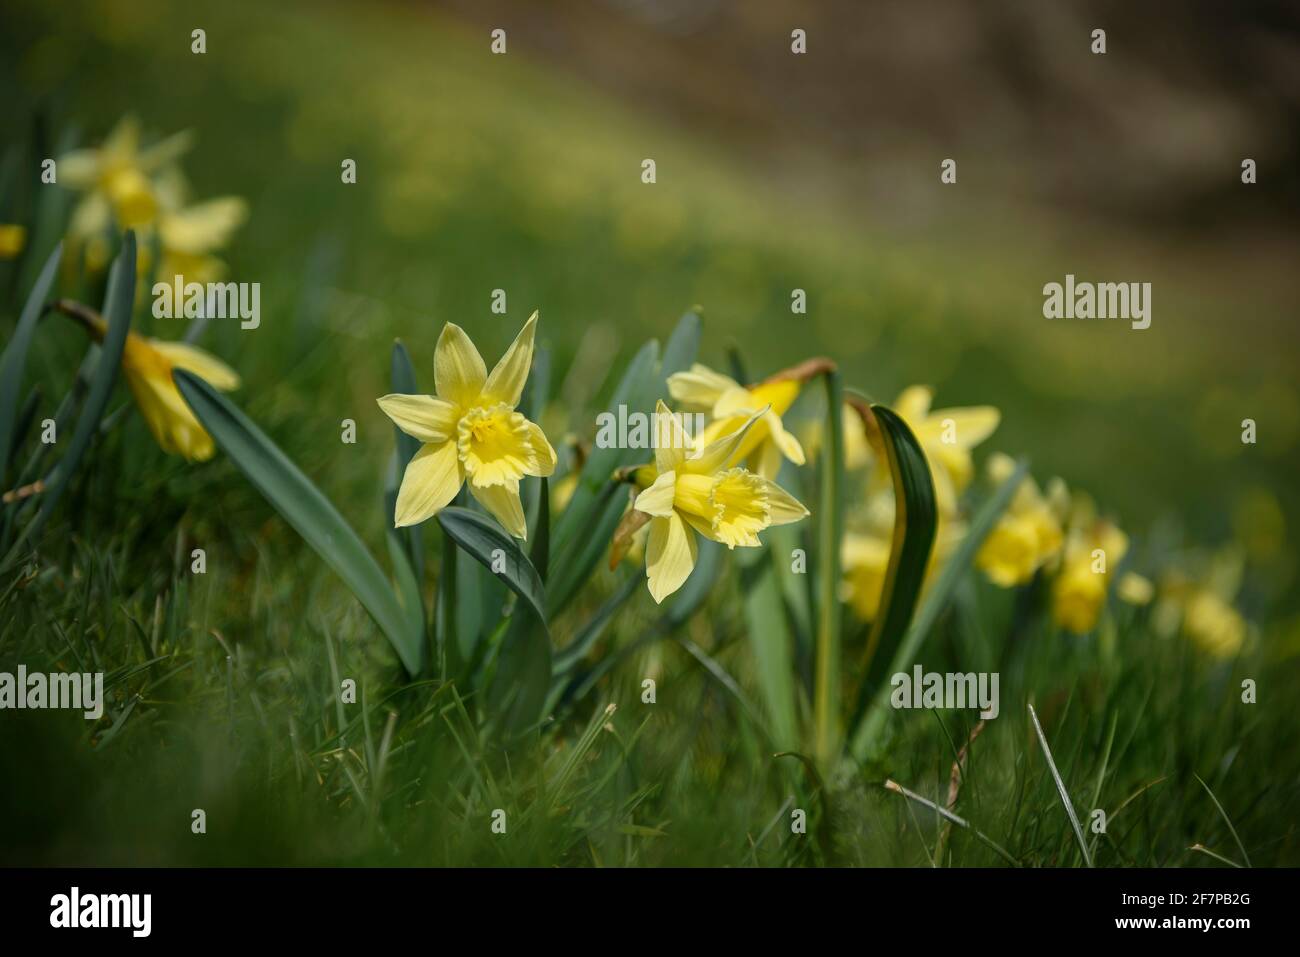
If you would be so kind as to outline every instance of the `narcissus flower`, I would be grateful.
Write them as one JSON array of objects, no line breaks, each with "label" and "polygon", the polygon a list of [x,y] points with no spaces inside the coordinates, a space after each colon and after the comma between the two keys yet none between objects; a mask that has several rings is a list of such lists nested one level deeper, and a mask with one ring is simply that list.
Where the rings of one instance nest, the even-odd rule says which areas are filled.
[{"label": "narcissus flower", "polygon": [[[1027,474],[1016,491],[1008,508],[988,535],[976,556],[975,563],[994,584],[1004,588],[1010,588],[1027,583],[1037,571],[1058,556],[1064,540],[1063,523],[1065,503],[1059,500],[1064,493],[1063,486],[1058,486],[1059,491],[1045,498],[1032,478]],[[1008,478],[1014,469],[1014,462],[1008,457],[998,454],[989,459],[988,471],[994,483],[1000,484]]]},{"label": "narcissus flower", "polygon": [[1076,634],[1086,634],[1095,627],[1105,603],[1108,586],[1113,571],[1128,551],[1129,543],[1127,535],[1110,521],[1095,518],[1070,530],[1064,549],[1061,567],[1052,583],[1052,617],[1057,625]]},{"label": "narcissus flower", "polygon": [[490,374],[474,344],[458,325],[446,323],[438,341],[435,356],[435,396],[390,394],[376,400],[382,409],[402,431],[424,443],[406,468],[396,501],[395,526],[400,527],[424,522],[450,503],[465,483],[472,494],[515,538],[526,539],[526,526],[518,485],[523,476],[550,476],[558,459],[541,428],[516,410],[532,363],[537,316],[535,312]]},{"label": "narcissus flower", "polygon": [[[969,484],[973,473],[971,449],[989,437],[1000,424],[1000,412],[992,406],[981,406],[930,410],[933,391],[925,386],[912,386],[902,392],[892,408],[913,431],[931,466],[938,508],[947,515],[957,510],[957,498]],[[878,479],[885,473],[882,462]]]},{"label": "narcissus flower", "polygon": [[784,429],[781,417],[791,406],[800,392],[800,382],[794,378],[774,381],[747,388],[728,377],[697,363],[688,371],[676,373],[667,378],[670,395],[687,410],[708,412],[712,419],[700,439],[706,445],[740,430],[761,409],[766,409],[749,430],[734,457],[765,478],[775,479],[783,457],[798,465],[805,464],[805,454],[798,440]]},{"label": "narcissus flower", "polygon": [[122,119],[100,147],[73,150],[57,160],[56,169],[59,184],[87,193],[73,212],[70,231],[75,240],[101,236],[114,220],[122,228],[136,228],[152,223],[158,212],[158,199],[150,176],[188,150],[191,141],[188,133],[177,134],[141,150],[139,124],[134,117],[129,116]]},{"label": "narcissus flower", "polygon": [[[186,369],[196,374],[218,390],[229,391],[240,387],[240,378],[235,371],[205,350],[184,342],[155,339],[128,332],[122,355],[121,366],[126,382],[149,429],[162,449],[169,454],[178,454],[190,461],[210,460],[215,451],[213,439],[201,425],[179,392],[172,378],[172,368]],[[80,310],[72,314],[85,324],[92,337],[102,342],[107,326],[101,316]]]},{"label": "narcissus flower", "polygon": [[760,546],[758,533],[769,527],[798,521],[810,514],[805,507],[775,483],[744,468],[731,465],[745,448],[746,434],[768,413],[765,407],[756,411],[737,428],[704,445],[687,438],[681,419],[660,400],[656,411],[661,435],[656,443],[655,462],[635,470],[634,479],[642,490],[633,503],[636,511],[651,517],[647,549],[648,588],[657,604],[683,585],[696,564],[698,549],[695,533],[732,548]]}]

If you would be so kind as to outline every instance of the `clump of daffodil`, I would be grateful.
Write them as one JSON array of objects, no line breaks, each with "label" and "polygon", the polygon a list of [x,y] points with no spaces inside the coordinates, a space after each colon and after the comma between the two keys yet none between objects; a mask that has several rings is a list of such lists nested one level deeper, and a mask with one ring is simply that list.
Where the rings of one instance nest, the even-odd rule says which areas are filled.
[{"label": "clump of daffodil", "polygon": [[[193,372],[218,390],[229,391],[240,387],[239,375],[223,362],[204,350],[188,343],[150,338],[128,331],[121,359],[122,373],[148,428],[164,452],[180,455],[190,461],[206,461],[213,456],[215,449],[213,439],[200,423],[180,393],[172,378],[172,369],[177,368]],[[107,330],[106,321],[92,310],[62,301],[57,307],[83,323],[93,338],[101,343]]]},{"label": "clump of daffodil", "polygon": [[102,268],[107,262],[109,247],[106,234],[113,223],[123,229],[144,227],[154,223],[159,211],[159,202],[152,176],[188,150],[191,140],[188,133],[175,134],[143,150],[140,145],[140,127],[135,117],[127,116],[122,119],[99,148],[75,149],[58,159],[55,167],[58,183],[85,194],[72,213],[70,233],[75,243],[86,243],[87,264],[93,269]]},{"label": "clump of daffodil", "polygon": [[705,412],[712,418],[700,438],[704,446],[740,430],[762,409],[766,409],[750,427],[735,456],[763,478],[774,479],[779,471],[783,457],[798,466],[805,463],[805,453],[798,440],[784,428],[781,417],[798,397],[801,387],[800,378],[780,375],[748,389],[727,376],[696,363],[687,371],[673,374],[668,379],[669,394],[686,410]]},{"label": "clump of daffodil", "polygon": [[1109,520],[1097,517],[1091,502],[1080,495],[1075,503],[1071,523],[1063,548],[1060,567],[1052,583],[1051,592],[1052,619],[1058,626],[1077,634],[1087,633],[1095,627],[1105,604],[1109,583],[1115,569],[1129,550],[1129,538],[1121,529]]},{"label": "clump of daffodil", "polygon": [[518,487],[523,476],[550,476],[558,459],[541,428],[516,410],[532,363],[537,313],[533,314],[490,374],[474,344],[457,324],[445,324],[435,351],[435,396],[390,394],[377,399],[382,410],[403,431],[423,444],[405,470],[396,502],[395,525],[401,527],[425,521],[451,502],[463,485],[515,538],[526,539],[526,525]]},{"label": "clump of daffodil", "polygon": [[[944,515],[957,512],[957,499],[969,484],[973,474],[971,449],[989,437],[1000,423],[1000,412],[992,406],[980,406],[931,410],[933,391],[925,386],[912,386],[902,391],[892,408],[906,423],[915,435],[929,462],[939,511]],[[880,460],[873,480],[878,485],[888,482],[887,466]]]},{"label": "clump of daffodil", "polygon": [[[1008,507],[986,538],[976,556],[975,563],[994,584],[1006,589],[1028,583],[1037,571],[1058,557],[1064,541],[1063,523],[1068,506],[1068,497],[1063,484],[1054,479],[1045,498],[1032,477],[1026,475],[1017,489]],[[1016,464],[1008,457],[999,453],[990,458],[987,469],[993,484],[1001,484],[1013,473]]]},{"label": "clump of daffodil", "polygon": [[759,533],[769,527],[798,521],[810,513],[805,507],[774,482],[733,463],[741,457],[748,432],[769,412],[765,407],[754,411],[741,426],[707,443],[688,436],[680,418],[661,400],[656,409],[655,462],[632,470],[631,477],[640,491],[633,504],[634,513],[649,517],[649,532],[646,547],[646,565],[649,590],[657,604],[680,588],[695,567],[698,551],[696,534],[733,548],[760,546]]}]

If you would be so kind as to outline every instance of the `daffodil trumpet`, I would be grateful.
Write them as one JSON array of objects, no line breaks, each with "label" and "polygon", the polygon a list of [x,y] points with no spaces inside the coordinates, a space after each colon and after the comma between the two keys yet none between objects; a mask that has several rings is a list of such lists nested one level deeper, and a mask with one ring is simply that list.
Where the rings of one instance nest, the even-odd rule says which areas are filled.
[{"label": "daffodil trumpet", "polygon": [[[179,455],[192,462],[209,460],[216,450],[213,439],[202,426],[180,393],[172,378],[172,369],[179,368],[194,372],[219,391],[229,391],[239,387],[240,379],[237,373],[223,362],[204,350],[185,342],[155,339],[128,332],[121,359],[122,373],[148,428],[164,452]],[[58,300],[45,310],[61,312],[80,322],[96,342],[102,342],[107,331],[107,323],[95,310],[71,300]]]},{"label": "daffodil trumpet", "polygon": [[489,375],[482,357],[465,332],[452,322],[444,326],[435,350],[435,395],[388,394],[376,400],[383,411],[402,431],[423,443],[406,468],[398,493],[394,517],[395,527],[414,525],[431,518],[452,501],[463,485],[515,538],[526,539],[527,531],[519,490],[521,478],[550,476],[556,467],[557,455],[540,427],[516,410],[532,363],[537,315],[535,311]]},{"label": "daffodil trumpet", "polygon": [[615,477],[632,482],[638,490],[631,511],[620,524],[614,538],[613,555],[617,556],[638,529],[649,523],[646,563],[649,590],[657,604],[680,588],[690,575],[699,556],[696,534],[732,548],[760,546],[759,533],[769,527],[798,521],[810,514],[807,508],[769,479],[733,464],[741,456],[748,431],[770,411],[767,407],[756,410],[738,429],[706,442],[687,438],[679,417],[661,400],[656,407],[658,427],[675,432],[656,441],[654,462],[617,473]]}]

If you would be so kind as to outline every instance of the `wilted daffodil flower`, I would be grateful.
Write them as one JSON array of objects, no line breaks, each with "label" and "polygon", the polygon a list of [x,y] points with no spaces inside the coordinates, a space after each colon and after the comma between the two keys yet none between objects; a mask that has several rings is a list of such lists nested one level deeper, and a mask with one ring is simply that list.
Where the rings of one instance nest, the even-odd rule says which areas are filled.
[{"label": "wilted daffodil flower", "polygon": [[[240,378],[235,371],[205,350],[184,342],[155,339],[128,332],[122,355],[121,366],[126,382],[149,429],[162,449],[169,454],[178,454],[190,461],[207,461],[215,452],[213,439],[201,425],[181,395],[172,378],[173,367],[191,371],[220,391],[229,391],[240,387]],[[64,307],[64,311],[81,321],[96,341],[102,342],[107,329],[105,319],[83,307]]]},{"label": "wilted daffodil flower", "polygon": [[445,324],[435,351],[435,396],[390,394],[376,400],[382,409],[402,431],[424,443],[406,468],[396,501],[395,526],[400,527],[424,522],[450,503],[466,482],[472,495],[516,538],[526,539],[526,527],[518,484],[524,476],[550,476],[555,469],[557,457],[541,428],[516,411],[532,362],[537,314],[533,314],[490,374],[474,344],[457,324]]},{"label": "wilted daffodil flower", "polygon": [[681,587],[695,566],[699,549],[694,532],[732,548],[760,546],[758,533],[768,527],[798,521],[810,514],[805,507],[775,483],[744,468],[731,466],[745,447],[746,435],[767,413],[767,408],[759,408],[738,428],[706,444],[688,437],[679,417],[660,400],[656,410],[655,462],[635,470],[632,477],[641,491],[634,501],[634,510],[651,518],[647,549],[648,588],[657,604]]},{"label": "wilted daffodil flower", "polygon": [[122,228],[138,228],[152,223],[158,212],[158,201],[151,176],[190,147],[190,136],[186,133],[173,135],[148,148],[140,149],[140,126],[134,117],[128,116],[121,120],[100,147],[74,150],[57,159],[56,167],[57,183],[87,193],[73,212],[70,231],[74,239],[83,240],[101,236],[114,220]]},{"label": "wilted daffodil flower", "polygon": [[[1026,475],[1017,489],[1007,509],[986,538],[976,556],[975,563],[994,584],[1004,588],[1010,588],[1027,583],[1039,569],[1057,557],[1064,539],[1062,524],[1068,503],[1061,498],[1066,495],[1063,484],[1053,482],[1053,489],[1045,499],[1032,477]],[[1003,483],[1014,471],[1015,463],[1005,455],[997,454],[990,458],[987,469],[994,484]]]},{"label": "wilted daffodil flower", "polygon": [[[973,474],[973,465],[970,450],[990,436],[1000,423],[1000,412],[992,406],[980,406],[931,410],[933,391],[925,386],[911,386],[900,394],[893,408],[912,430],[930,463],[938,507],[943,514],[956,512],[957,498],[970,482]],[[884,478],[885,465],[880,463],[878,478]]]},{"label": "wilted daffodil flower", "polygon": [[670,395],[687,410],[707,412],[712,418],[701,437],[704,446],[738,431],[761,409],[766,409],[749,430],[735,457],[765,478],[775,479],[783,457],[798,465],[805,464],[805,454],[798,440],[784,429],[781,417],[790,407],[800,392],[800,382],[794,378],[784,378],[745,388],[732,379],[697,363],[689,371],[676,373],[667,378]]}]

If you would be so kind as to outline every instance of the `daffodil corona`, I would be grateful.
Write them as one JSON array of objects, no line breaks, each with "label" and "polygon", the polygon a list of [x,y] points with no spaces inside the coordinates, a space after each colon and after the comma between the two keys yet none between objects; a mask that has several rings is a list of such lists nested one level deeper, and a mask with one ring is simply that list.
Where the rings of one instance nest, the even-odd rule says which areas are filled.
[{"label": "daffodil corona", "polygon": [[635,482],[642,490],[634,502],[635,510],[651,517],[646,553],[648,587],[657,604],[682,586],[694,568],[699,553],[695,533],[732,548],[760,546],[758,533],[771,526],[795,522],[810,514],[803,505],[769,479],[732,464],[745,450],[746,433],[769,411],[765,408],[757,411],[738,428],[696,449],[680,438],[684,428],[662,400],[657,405],[658,420],[678,433],[656,444],[655,462],[635,470]]},{"label": "daffodil corona", "polygon": [[490,374],[474,344],[458,325],[447,323],[439,338],[435,355],[435,396],[391,394],[377,400],[382,410],[403,431],[423,444],[406,468],[396,502],[395,525],[399,527],[422,523],[450,503],[465,483],[472,494],[515,538],[526,539],[526,527],[518,485],[523,476],[550,476],[554,471],[557,456],[540,427],[516,410],[532,363],[537,316],[535,312]]}]

